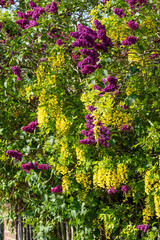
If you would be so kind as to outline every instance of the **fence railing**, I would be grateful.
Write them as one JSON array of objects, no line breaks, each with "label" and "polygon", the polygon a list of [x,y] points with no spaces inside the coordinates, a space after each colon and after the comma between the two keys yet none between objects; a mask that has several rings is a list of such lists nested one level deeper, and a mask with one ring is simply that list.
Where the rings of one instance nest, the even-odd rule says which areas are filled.
[{"label": "fence railing", "polygon": [[[75,240],[75,236],[77,240],[78,238],[78,233],[77,228],[76,228],[71,225],[69,225],[69,221],[67,220],[64,221],[60,223],[58,222],[56,223],[56,227],[53,234],[53,239],[56,240],[73,240],[73,237]],[[24,220],[21,216],[18,216],[15,226],[15,236],[8,239],[18,240],[34,240],[33,236],[33,232],[34,226],[31,227],[30,225],[25,227]],[[8,229],[6,224],[6,226],[5,227],[3,223],[1,223],[0,226],[0,240],[4,240],[6,239],[8,240],[5,234],[6,229]],[[98,240],[103,240],[107,238],[102,237],[102,233],[99,235],[101,235],[98,239]],[[91,239],[95,240],[97,239],[93,233],[93,238]],[[81,240],[86,240],[83,238],[81,238]],[[46,238],[45,240],[47,240]]]}]

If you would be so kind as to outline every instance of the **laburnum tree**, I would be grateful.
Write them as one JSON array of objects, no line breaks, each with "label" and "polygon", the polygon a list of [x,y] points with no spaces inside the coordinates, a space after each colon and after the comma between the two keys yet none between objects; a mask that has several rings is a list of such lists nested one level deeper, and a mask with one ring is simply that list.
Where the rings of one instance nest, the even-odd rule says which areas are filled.
[{"label": "laburnum tree", "polygon": [[64,239],[57,231],[58,223],[68,222],[74,229],[74,239],[149,239],[160,239],[160,126],[159,122],[160,90],[160,27],[159,0],[87,1],[68,0],[54,1],[25,1],[17,2],[1,0],[0,4],[3,8],[0,14],[0,107],[1,111],[0,126],[0,186],[1,196],[0,200],[2,208],[5,203],[11,203],[11,209],[8,213],[7,218],[13,220],[19,215],[23,216],[25,224],[34,226],[34,239],[43,240]]}]

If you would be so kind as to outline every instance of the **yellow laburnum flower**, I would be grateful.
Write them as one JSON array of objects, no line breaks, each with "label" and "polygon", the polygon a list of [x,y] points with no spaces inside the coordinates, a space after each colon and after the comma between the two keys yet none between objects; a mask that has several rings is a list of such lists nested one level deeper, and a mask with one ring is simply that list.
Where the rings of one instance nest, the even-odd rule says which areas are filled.
[{"label": "yellow laburnum flower", "polygon": [[160,196],[159,196],[155,194],[154,197],[155,211],[158,219],[159,217],[160,219]]}]

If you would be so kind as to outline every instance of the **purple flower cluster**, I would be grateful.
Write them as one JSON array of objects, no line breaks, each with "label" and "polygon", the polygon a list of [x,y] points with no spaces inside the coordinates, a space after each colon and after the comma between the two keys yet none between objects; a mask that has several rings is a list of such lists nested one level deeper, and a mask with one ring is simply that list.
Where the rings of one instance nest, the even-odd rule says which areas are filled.
[{"label": "purple flower cluster", "polygon": [[7,155],[13,157],[17,160],[22,161],[22,153],[21,153],[16,150],[7,150],[6,153]]},{"label": "purple flower cluster", "polygon": [[6,3],[7,5],[11,4],[15,4],[13,0],[9,0],[7,3],[5,0],[0,0],[0,5],[1,7],[5,7]]},{"label": "purple flower cluster", "polygon": [[124,125],[120,127],[121,132],[122,131],[125,131],[130,132],[131,130],[131,126],[129,125]]},{"label": "purple flower cluster", "polygon": [[146,233],[149,227],[149,225],[145,225],[143,224],[141,225],[137,225],[136,228],[144,232],[145,233]]},{"label": "purple flower cluster", "polygon": [[34,130],[38,124],[37,120],[34,121],[28,124],[28,126],[26,126],[22,127],[22,130],[26,132],[33,133],[34,133]]},{"label": "purple flower cluster", "polygon": [[50,11],[50,13],[55,13],[55,15],[58,11],[58,6],[56,2],[54,0],[51,4]]},{"label": "purple flower cluster", "polygon": [[63,45],[63,43],[61,39],[58,39],[56,42],[57,45],[59,46]]},{"label": "purple flower cluster", "polygon": [[108,0],[103,0],[103,5],[105,5]]},{"label": "purple flower cluster", "polygon": [[[90,113],[89,115],[85,115],[86,121],[87,119],[87,124],[84,126],[89,129],[89,131],[83,130],[81,132],[83,135],[87,137],[88,138],[79,141],[79,143],[84,144],[93,145],[96,141],[94,135],[93,137],[94,131],[93,129],[95,125],[93,124],[94,118]],[[108,127],[104,127],[100,120],[99,122],[98,120],[97,126],[99,126],[99,139],[98,137],[97,142],[105,147],[109,147],[109,143],[107,141],[111,140],[110,139],[110,133]],[[94,106],[90,106],[88,107],[89,111],[93,112],[96,108],[92,107]]]},{"label": "purple flower cluster", "polygon": [[123,185],[122,184],[121,189],[125,194],[127,194],[129,190],[129,186],[125,185]]},{"label": "purple flower cluster", "polygon": [[157,58],[158,56],[158,54],[156,52],[155,54],[149,55],[148,58],[153,59]]},{"label": "purple flower cluster", "polygon": [[105,48],[109,47],[113,47],[113,44],[111,40],[107,35],[106,37],[106,31],[105,26],[101,24],[98,20],[94,20],[94,23],[97,30],[97,35],[98,37],[101,41],[103,47]]},{"label": "purple flower cluster", "polygon": [[[23,19],[21,19],[16,21],[17,24],[23,29],[27,29],[31,27],[38,26],[38,23],[34,20],[37,20],[41,14],[43,14],[45,12],[44,8],[38,7],[37,6],[34,2],[30,1],[29,3],[31,8],[35,10],[33,11],[28,11],[25,13],[18,11],[17,12],[18,17]],[[32,17],[32,18],[30,21],[29,18]]]},{"label": "purple flower cluster", "polygon": [[56,187],[51,189],[51,192],[56,193],[61,193],[62,191],[62,187],[63,186],[60,185],[56,186]]},{"label": "purple flower cluster", "polygon": [[20,67],[14,66],[12,68],[13,73],[17,76],[17,80],[20,81],[21,81],[21,70],[18,68]]},{"label": "purple flower cluster", "polygon": [[43,170],[47,171],[47,170],[51,169],[51,166],[48,164],[41,164],[37,166],[37,168]]},{"label": "purple flower cluster", "polygon": [[1,30],[3,26],[1,22],[0,23],[0,30]]},{"label": "purple flower cluster", "polygon": [[108,86],[107,84],[104,88],[100,88],[99,86],[95,85],[93,85],[93,89],[96,90],[100,91],[101,93],[99,95],[100,97],[107,92],[112,92],[120,88],[120,85],[117,85],[117,78],[109,76],[106,81],[103,77],[101,80],[105,86],[106,82],[108,82]]},{"label": "purple flower cluster", "polygon": [[136,42],[140,39],[134,36],[129,36],[124,40],[122,41],[122,45],[130,46],[136,43]]},{"label": "purple flower cluster", "polygon": [[[40,16],[44,13],[49,11],[50,9],[50,13],[57,13],[58,9],[58,6],[56,2],[52,2],[51,5],[51,7],[48,3],[45,8],[39,7],[33,1],[29,1],[30,8],[34,11],[28,11],[25,13],[18,11],[17,12],[18,17],[23,19],[21,19],[16,21],[17,24],[23,29],[29,29],[27,28],[38,26],[38,23],[36,22]],[[30,16],[32,19],[33,20],[29,20]]]},{"label": "purple flower cluster", "polygon": [[113,11],[119,18],[123,18],[124,15],[125,17],[124,10],[125,9],[114,8]]},{"label": "purple flower cluster", "polygon": [[129,20],[128,25],[131,29],[135,31],[138,27],[139,29],[138,23],[133,20]]},{"label": "purple flower cluster", "polygon": [[21,164],[21,167],[24,168],[22,169],[26,171],[26,173],[30,173],[29,170],[37,168],[41,170],[45,170],[46,171],[52,168],[51,167],[49,164],[40,164],[39,166],[37,162],[36,162],[32,164],[33,163],[29,162],[25,164]]},{"label": "purple flower cluster", "polygon": [[134,8],[137,3],[138,8],[139,7],[142,7],[140,6],[145,5],[149,2],[146,0],[127,0],[125,1],[129,4],[129,8],[132,9]]},{"label": "purple flower cluster", "polygon": [[117,191],[118,190],[113,187],[111,187],[111,188],[107,190],[108,194],[115,194]]},{"label": "purple flower cluster", "polygon": [[33,164],[30,162],[29,162],[25,164],[21,164],[22,169],[26,171],[26,173],[29,173],[30,175],[30,170],[33,169],[35,169],[36,165],[37,167],[37,162],[33,163]]},{"label": "purple flower cluster", "polygon": [[[69,34],[77,40],[71,44],[74,47],[80,47],[84,48],[80,50],[81,54],[88,56],[80,62],[78,64],[79,68],[80,67],[83,74],[90,74],[94,72],[97,68],[103,67],[99,64],[97,64],[98,59],[99,55],[95,50],[102,50],[107,53],[107,47],[112,47],[113,45],[110,38],[106,36],[106,33],[105,26],[101,24],[98,20],[95,20],[94,23],[97,30],[97,32],[81,24],[78,24],[78,31],[76,32],[72,32]],[[101,43],[96,43],[97,38],[101,39]],[[86,49],[86,48],[90,48],[91,49]]]}]

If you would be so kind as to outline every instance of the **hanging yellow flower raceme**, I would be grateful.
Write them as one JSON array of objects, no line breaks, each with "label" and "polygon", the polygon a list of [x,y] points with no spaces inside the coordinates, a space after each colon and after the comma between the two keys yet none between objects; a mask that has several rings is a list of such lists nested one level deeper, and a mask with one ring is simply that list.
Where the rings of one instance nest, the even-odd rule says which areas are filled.
[{"label": "hanging yellow flower raceme", "polygon": [[157,218],[160,218],[160,195],[155,194],[154,197],[155,210]]},{"label": "hanging yellow flower raceme", "polygon": [[62,189],[63,193],[70,193],[71,187],[71,183],[69,179],[69,176],[68,175],[64,175],[62,178]]},{"label": "hanging yellow flower raceme", "polygon": [[106,169],[102,161],[98,167],[96,166],[94,170],[93,179],[93,185],[96,187],[106,188],[108,189],[111,187],[117,188],[121,186],[123,184],[127,183],[128,177],[128,173],[127,167],[125,164],[121,164],[117,165],[117,168],[112,170],[110,169]]},{"label": "hanging yellow flower raceme", "polygon": [[51,66],[51,72],[45,73],[45,67],[43,63],[41,64],[40,65],[36,73],[37,74],[38,86],[38,87],[42,89],[40,91],[39,104],[37,111],[37,117],[40,128],[44,126],[46,126],[46,123],[50,120],[48,119],[55,120],[56,126],[56,134],[59,135],[63,135],[69,128],[69,122],[66,117],[62,112],[63,105],[62,100],[59,104],[57,95],[48,93],[48,90],[52,88],[53,86],[56,90],[56,76],[52,71],[55,72],[54,71],[62,66],[65,59],[64,54],[65,53],[60,51],[58,55],[58,53],[54,53],[52,57],[48,58],[48,62],[49,62]]},{"label": "hanging yellow flower raceme", "polygon": [[79,165],[83,163],[85,163],[86,159],[85,157],[85,153],[81,147],[80,145],[75,147],[77,159],[78,160],[77,163]]},{"label": "hanging yellow flower raceme", "polygon": [[91,182],[89,179],[89,176],[88,175],[78,171],[77,169],[76,174],[76,181],[81,184],[83,184],[84,188],[86,189],[90,188]]},{"label": "hanging yellow flower raceme", "polygon": [[150,206],[146,204],[145,208],[143,210],[143,222],[144,224],[148,224],[152,215],[153,215],[153,211],[151,207],[152,206]]}]

